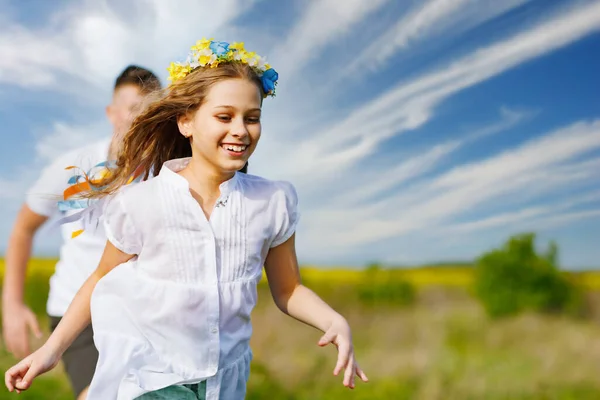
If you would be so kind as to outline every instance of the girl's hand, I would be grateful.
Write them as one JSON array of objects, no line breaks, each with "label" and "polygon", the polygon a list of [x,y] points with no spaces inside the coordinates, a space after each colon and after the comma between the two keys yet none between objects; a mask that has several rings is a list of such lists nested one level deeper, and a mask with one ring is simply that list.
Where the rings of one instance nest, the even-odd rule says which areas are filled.
[{"label": "girl's hand", "polygon": [[368,383],[368,378],[358,365],[355,358],[350,327],[346,320],[341,317],[333,321],[329,328],[321,338],[318,343],[322,347],[332,343],[338,348],[338,360],[333,372],[336,377],[342,369],[345,369],[343,385],[352,389],[355,387],[354,380],[355,374],[363,381]]},{"label": "girl's hand", "polygon": [[61,356],[47,345],[45,345],[8,370],[5,374],[5,382],[6,386],[11,393],[14,389],[18,393],[28,389],[31,385],[34,378],[54,368],[58,363]]}]

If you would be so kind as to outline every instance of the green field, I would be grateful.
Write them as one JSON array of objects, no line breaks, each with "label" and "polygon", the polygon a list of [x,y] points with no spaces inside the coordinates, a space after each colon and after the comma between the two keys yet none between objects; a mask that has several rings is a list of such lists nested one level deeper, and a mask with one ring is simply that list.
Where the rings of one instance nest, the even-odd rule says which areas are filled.
[{"label": "green field", "polygon": [[[343,388],[340,378],[331,376],[336,354],[333,348],[322,349],[317,346],[318,332],[285,316],[274,307],[265,282],[259,288],[259,304],[253,316],[255,330],[252,343],[255,356],[249,386],[248,399],[421,399],[425,400],[514,399],[600,399],[600,382],[597,378],[600,369],[600,295],[596,291],[600,286],[600,272],[570,274],[572,278],[588,289],[587,299],[592,313],[585,319],[529,314],[494,321],[490,320],[469,293],[472,272],[469,266],[443,266],[394,271],[371,280],[374,286],[395,280],[413,282],[417,288],[416,303],[404,306],[385,303],[366,303],[359,295],[359,285],[365,281],[365,272],[340,269],[323,270],[309,267],[302,269],[306,283],[346,316],[353,326],[356,351],[362,366],[372,380],[369,384],[361,384],[353,391]],[[62,371],[58,370],[35,382],[32,390],[18,396],[0,390],[0,399],[72,399]],[[43,318],[48,276],[53,270],[53,260],[36,260],[30,269],[27,299],[36,312]],[[3,350],[0,356],[0,366],[4,370],[15,361]]]}]

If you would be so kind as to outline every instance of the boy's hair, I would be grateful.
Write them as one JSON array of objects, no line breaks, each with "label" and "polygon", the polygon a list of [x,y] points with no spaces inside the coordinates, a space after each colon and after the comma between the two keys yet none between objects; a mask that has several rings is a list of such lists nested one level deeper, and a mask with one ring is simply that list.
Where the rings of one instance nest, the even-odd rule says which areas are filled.
[{"label": "boy's hair", "polygon": [[114,87],[115,92],[119,87],[127,85],[135,85],[144,93],[150,93],[161,89],[161,83],[158,77],[151,71],[143,67],[135,65],[128,65],[116,79]]}]

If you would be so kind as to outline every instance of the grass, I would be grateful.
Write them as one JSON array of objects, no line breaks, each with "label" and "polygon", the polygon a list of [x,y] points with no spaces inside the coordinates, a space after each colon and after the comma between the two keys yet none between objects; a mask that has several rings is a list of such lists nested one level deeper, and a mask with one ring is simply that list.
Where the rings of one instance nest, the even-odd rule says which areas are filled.
[{"label": "grass", "polygon": [[[371,380],[369,384],[361,384],[353,391],[343,388],[340,377],[331,375],[336,359],[335,348],[318,348],[319,332],[284,315],[274,307],[265,281],[259,287],[259,303],[253,315],[254,333],[252,344],[254,355],[247,399],[346,399],[489,400],[572,399],[583,400],[600,398],[600,381],[596,378],[600,361],[600,312],[600,295],[593,293],[588,298],[596,312],[588,320],[577,320],[564,317],[527,314],[497,321],[490,321],[464,288],[471,280],[469,268],[444,266],[402,271],[378,273],[371,277],[373,285],[392,280],[409,281],[417,285],[415,303],[398,306],[386,303],[372,305],[359,301],[358,288],[364,280],[360,272],[344,270],[323,270],[307,268],[303,272],[306,282],[347,317],[353,327],[355,345],[359,361]],[[71,399],[67,382],[60,368],[35,382],[31,391],[15,396],[0,390],[0,399]],[[43,314],[48,275],[52,270],[52,261],[37,260],[32,266],[27,294],[28,300],[36,312]],[[600,273],[579,273],[572,276],[589,288],[597,288],[600,283]],[[4,370],[15,361],[4,350],[0,355],[0,367]]]}]

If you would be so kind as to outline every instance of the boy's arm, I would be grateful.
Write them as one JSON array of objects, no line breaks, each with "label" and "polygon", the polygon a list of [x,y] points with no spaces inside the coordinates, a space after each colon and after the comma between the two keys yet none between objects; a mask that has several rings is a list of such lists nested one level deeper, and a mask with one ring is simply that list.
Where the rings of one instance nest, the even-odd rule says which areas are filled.
[{"label": "boy's arm", "polygon": [[27,268],[31,254],[34,239],[37,232],[48,219],[58,211],[58,200],[62,199],[64,190],[69,186],[68,180],[75,173],[65,168],[82,159],[74,152],[65,154],[57,159],[43,170],[37,180],[29,189],[24,203],[16,218],[10,237],[6,252],[5,261],[4,283],[2,289],[2,306],[3,336],[7,349],[15,356],[19,358],[26,356],[30,351],[29,338],[29,330],[33,331],[39,337],[40,331],[36,317],[26,305],[24,301],[24,293]]},{"label": "boy's arm", "polygon": [[17,357],[23,357],[30,352],[28,328],[37,336],[42,335],[35,314],[24,304],[24,290],[27,267],[35,234],[48,218],[32,211],[27,205],[23,205],[17,216],[9,241],[5,257],[5,268],[2,292],[2,300],[3,336],[7,350]]}]

